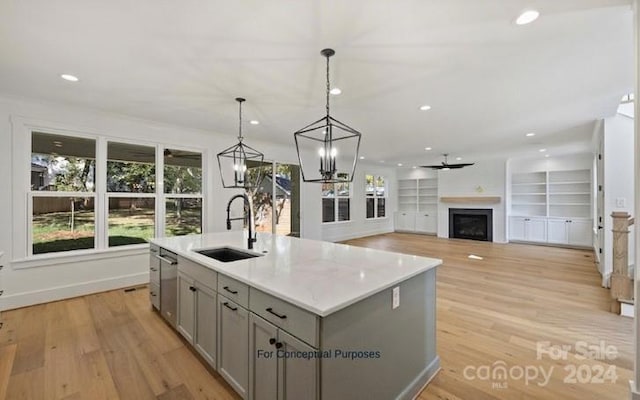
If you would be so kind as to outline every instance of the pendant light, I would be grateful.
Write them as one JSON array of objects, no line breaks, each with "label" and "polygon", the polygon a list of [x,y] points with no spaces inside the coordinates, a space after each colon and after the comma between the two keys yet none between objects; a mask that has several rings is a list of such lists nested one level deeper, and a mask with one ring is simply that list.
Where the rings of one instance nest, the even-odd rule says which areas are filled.
[{"label": "pendant light", "polygon": [[[321,55],[326,58],[326,116],[308,125],[294,133],[294,137],[303,180],[307,182],[328,183],[336,183],[351,182],[355,173],[361,137],[361,133],[354,129],[330,116],[330,89],[329,61],[336,51],[328,48],[321,51]],[[345,163],[339,165],[338,161]]]},{"label": "pendant light", "polygon": [[228,148],[217,155],[219,167],[224,188],[241,188],[245,189],[256,188],[260,183],[263,175],[259,172],[262,168],[256,168],[254,173],[249,172],[249,168],[253,166],[259,166],[263,163],[264,155],[243,142],[242,127],[242,103],[246,100],[240,97],[235,99],[238,103],[239,107],[239,127],[238,144]]}]

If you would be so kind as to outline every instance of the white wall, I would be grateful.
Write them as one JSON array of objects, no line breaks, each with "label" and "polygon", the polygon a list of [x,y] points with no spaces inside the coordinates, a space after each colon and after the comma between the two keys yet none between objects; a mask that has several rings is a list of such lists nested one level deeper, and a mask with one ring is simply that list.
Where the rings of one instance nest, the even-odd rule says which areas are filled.
[{"label": "white wall", "polygon": [[[602,270],[604,286],[608,286],[609,279],[612,272],[613,252],[613,241],[611,212],[616,211],[625,211],[633,216],[634,210],[634,120],[626,115],[619,114],[605,119],[604,128],[603,152],[604,166],[604,245],[605,250],[604,265]],[[630,232],[630,250],[629,259],[631,263],[634,258],[634,239],[633,230]],[[624,204],[617,204],[617,200],[623,200]]]},{"label": "white wall", "polygon": [[[360,237],[391,232],[393,231],[393,218],[394,212],[397,208],[396,172],[394,168],[375,165],[368,163],[359,162],[355,172],[353,182],[350,187],[351,193],[350,208],[350,221],[327,223],[322,223],[322,239],[328,241],[340,241]],[[386,189],[389,195],[386,201],[386,218],[366,219],[365,174],[379,175],[384,177],[387,184]]]},{"label": "white wall", "polygon": [[[87,257],[54,257],[48,260],[14,262],[25,255],[25,249],[15,244],[23,242],[27,235],[25,209],[28,184],[21,181],[24,171],[15,170],[12,161],[14,157],[24,158],[27,154],[12,154],[13,130],[11,120],[16,121],[16,145],[24,151],[25,138],[21,136],[27,131],[20,128],[21,121],[76,131],[85,131],[111,138],[157,142],[169,145],[205,148],[208,168],[208,178],[204,185],[206,197],[204,231],[225,230],[225,203],[233,193],[222,188],[215,158],[216,154],[233,143],[235,136],[195,130],[64,105],[0,97],[0,169],[0,187],[5,188],[0,195],[0,252],[6,252],[2,260],[5,267],[0,274],[0,289],[4,289],[4,295],[0,299],[0,310],[12,308],[136,284],[148,283],[148,258],[146,250],[111,251]],[[323,234],[321,227],[321,190],[319,184],[303,184],[301,192],[301,229],[303,238],[321,239]],[[298,164],[292,136],[291,146],[283,146],[252,140],[250,144],[264,153],[267,159]]]},{"label": "white wall", "polygon": [[491,208],[493,212],[493,242],[506,243],[506,208],[505,203],[506,171],[506,159],[493,159],[476,162],[473,166],[446,171],[438,170],[438,197],[455,196],[499,196],[502,200],[497,204],[488,204],[468,203],[462,204],[438,203],[438,237],[449,238],[449,208]]}]

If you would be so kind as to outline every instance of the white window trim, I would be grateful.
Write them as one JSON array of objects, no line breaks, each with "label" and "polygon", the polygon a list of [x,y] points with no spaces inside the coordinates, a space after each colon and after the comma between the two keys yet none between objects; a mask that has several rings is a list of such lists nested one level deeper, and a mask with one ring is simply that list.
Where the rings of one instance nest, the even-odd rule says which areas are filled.
[{"label": "white window trim", "polygon": [[[10,115],[10,121],[12,128],[12,226],[14,234],[12,244],[12,266],[17,269],[51,265],[101,258],[119,257],[124,255],[137,254],[148,248],[148,244],[138,244],[108,247],[108,211],[106,207],[108,197],[156,197],[155,233],[156,237],[164,237],[165,198],[202,198],[202,232],[206,232],[206,225],[209,201],[205,195],[208,191],[209,174],[207,149],[142,139],[134,141],[86,127],[75,127],[61,123]],[[96,141],[96,161],[95,190],[91,192],[76,192],[32,191],[30,185],[31,158],[32,152],[32,135],[34,131],[52,134],[92,139]],[[77,197],[94,197],[95,232],[94,237],[94,249],[84,249],[33,255],[32,197],[38,197],[65,197],[71,195]],[[106,192],[107,142],[126,143],[156,147],[156,193]],[[168,194],[163,192],[164,148],[202,153],[202,185],[200,194]]]}]

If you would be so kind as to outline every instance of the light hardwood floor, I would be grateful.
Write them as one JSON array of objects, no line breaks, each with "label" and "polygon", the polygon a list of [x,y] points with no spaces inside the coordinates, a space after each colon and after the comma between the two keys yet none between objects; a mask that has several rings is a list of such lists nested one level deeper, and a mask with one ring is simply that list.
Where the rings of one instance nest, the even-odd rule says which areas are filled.
[{"label": "light hardwood floor", "polygon": [[[479,242],[439,239],[434,237],[397,233],[352,240],[348,244],[441,258],[445,261],[437,273],[437,348],[442,360],[442,370],[418,398],[423,399],[616,399],[626,399],[632,366],[632,320],[608,313],[608,291],[600,287],[592,253],[585,251],[514,244],[507,245]],[[229,399],[239,398],[215,372],[209,371],[149,306],[147,288],[139,288],[135,292],[114,291],[15,310],[3,313],[4,328],[0,330],[0,399]],[[524,379],[482,380],[483,366],[503,365],[517,375],[519,367],[553,372],[545,387],[541,376],[525,384]],[[615,359],[602,360],[576,358],[575,344],[582,341],[588,344],[614,346],[618,353]],[[615,383],[564,383],[573,364],[582,372],[578,379],[585,379],[613,366],[618,378]],[[565,359],[553,360],[547,354],[537,359],[536,344],[545,341],[557,346],[572,346]],[[481,256],[483,260],[468,259],[469,253]]]}]

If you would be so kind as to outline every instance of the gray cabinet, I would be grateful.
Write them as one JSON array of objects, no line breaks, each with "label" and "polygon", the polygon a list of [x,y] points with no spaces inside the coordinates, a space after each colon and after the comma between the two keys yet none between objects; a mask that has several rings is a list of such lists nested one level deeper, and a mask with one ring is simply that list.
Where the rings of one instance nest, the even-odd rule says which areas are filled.
[{"label": "gray cabinet", "polygon": [[186,274],[179,272],[178,275],[178,285],[177,283],[178,301],[177,330],[192,344],[195,330],[195,301],[194,290],[195,292],[194,280]]},{"label": "gray cabinet", "polygon": [[309,354],[317,350],[253,313],[250,313],[249,380],[250,400],[282,400],[305,399],[313,400],[318,398],[318,358],[314,357],[307,358],[294,356],[298,354]]},{"label": "gray cabinet", "polygon": [[149,280],[149,295],[152,306],[155,310],[160,311],[160,259],[156,256],[159,255],[159,248],[153,244],[150,245],[149,262],[149,271],[150,275]]},{"label": "gray cabinet", "polygon": [[195,281],[195,335],[193,339],[193,344],[196,349],[209,364],[216,369],[217,323],[217,304],[215,291]]},{"label": "gray cabinet", "polygon": [[177,329],[194,347],[214,369],[216,366],[216,341],[217,337],[216,322],[217,307],[216,300],[216,294],[214,290],[204,285],[184,273],[178,272],[178,308]]},{"label": "gray cabinet", "polygon": [[218,297],[218,371],[223,378],[239,393],[242,398],[247,398],[248,388],[248,380],[249,360],[248,356],[249,340],[249,311],[234,302],[219,294]]}]

